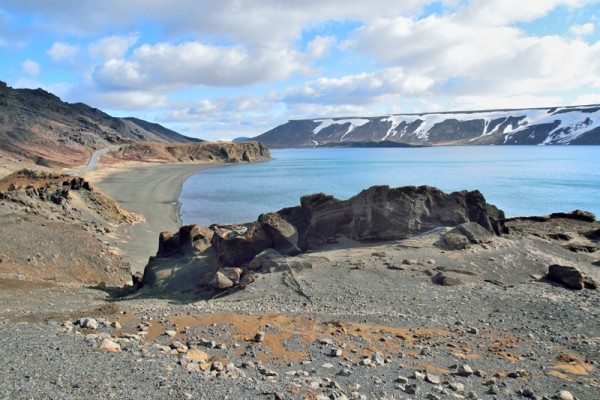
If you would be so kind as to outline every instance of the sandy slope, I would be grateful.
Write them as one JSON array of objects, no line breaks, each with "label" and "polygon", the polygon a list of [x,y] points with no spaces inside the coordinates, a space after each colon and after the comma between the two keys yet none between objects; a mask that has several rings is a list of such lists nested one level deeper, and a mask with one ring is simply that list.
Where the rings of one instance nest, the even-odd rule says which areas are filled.
[{"label": "sandy slope", "polygon": [[122,257],[131,264],[132,271],[142,271],[150,256],[155,255],[158,248],[158,239],[160,232],[167,230],[176,231],[180,226],[178,197],[183,183],[185,179],[197,172],[215,165],[211,164],[155,164],[129,163],[116,166],[106,166],[99,170],[86,174],[85,178],[116,200],[125,209],[143,215],[146,223],[123,227],[124,231],[119,238],[119,247],[123,252]]}]

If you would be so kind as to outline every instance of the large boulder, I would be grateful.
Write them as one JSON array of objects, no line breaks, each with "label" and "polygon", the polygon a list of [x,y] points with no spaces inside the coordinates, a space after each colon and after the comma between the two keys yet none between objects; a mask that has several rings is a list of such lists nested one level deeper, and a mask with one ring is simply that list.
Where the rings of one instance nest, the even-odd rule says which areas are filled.
[{"label": "large boulder", "polygon": [[483,227],[476,222],[466,222],[455,227],[442,236],[437,243],[438,247],[450,250],[459,250],[468,248],[472,244],[480,244],[489,243],[493,237],[493,233]]},{"label": "large boulder", "polygon": [[580,271],[576,268],[572,266],[566,266],[554,264],[555,265],[550,265],[546,278],[552,281],[560,284],[568,288],[576,290],[581,290],[585,288],[596,289],[597,285],[591,278],[587,277]]},{"label": "large boulder", "polygon": [[272,242],[271,238],[262,228],[259,222],[257,222],[240,225],[221,225],[215,224],[210,227],[214,232],[211,243],[217,254],[217,258],[220,263],[225,266],[240,266],[249,262],[258,254],[264,250],[272,247]]},{"label": "large boulder", "polygon": [[283,258],[283,255],[276,250],[271,248],[269,248],[256,255],[248,264],[248,269],[255,271],[259,271],[262,269],[263,265],[266,261]]},{"label": "large boulder", "polygon": [[298,245],[298,233],[295,227],[276,213],[268,213],[259,215],[258,221],[262,227],[269,235],[272,239],[273,243],[273,248],[282,254],[293,256],[299,254],[301,251]]}]

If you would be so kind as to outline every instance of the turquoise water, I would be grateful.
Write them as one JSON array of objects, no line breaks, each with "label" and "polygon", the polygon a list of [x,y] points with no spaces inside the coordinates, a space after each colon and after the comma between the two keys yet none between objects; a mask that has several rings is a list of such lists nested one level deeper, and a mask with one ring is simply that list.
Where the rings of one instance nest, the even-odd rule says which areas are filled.
[{"label": "turquoise water", "polygon": [[272,151],[273,160],[261,163],[223,166],[209,169],[192,176],[184,183],[180,199],[182,204],[181,215],[184,224],[208,225],[217,222],[246,222],[255,220],[259,214],[299,204],[300,196],[321,192],[345,199],[372,185],[402,186],[407,185],[431,185],[448,192],[465,189],[481,191],[489,202],[498,206],[509,216],[526,215],[540,215],[577,209],[589,210],[600,216],[600,146],[466,146],[458,147],[363,149],[289,149]]}]

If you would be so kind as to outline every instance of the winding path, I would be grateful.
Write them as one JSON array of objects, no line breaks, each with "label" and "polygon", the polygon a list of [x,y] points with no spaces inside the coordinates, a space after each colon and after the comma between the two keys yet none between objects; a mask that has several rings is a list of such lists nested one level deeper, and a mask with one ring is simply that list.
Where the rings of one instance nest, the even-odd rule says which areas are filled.
[{"label": "winding path", "polygon": [[68,175],[75,175],[87,173],[92,171],[96,169],[98,161],[101,155],[111,150],[118,148],[123,145],[113,145],[95,151],[91,156],[90,159],[85,167],[81,169],[68,172]]}]

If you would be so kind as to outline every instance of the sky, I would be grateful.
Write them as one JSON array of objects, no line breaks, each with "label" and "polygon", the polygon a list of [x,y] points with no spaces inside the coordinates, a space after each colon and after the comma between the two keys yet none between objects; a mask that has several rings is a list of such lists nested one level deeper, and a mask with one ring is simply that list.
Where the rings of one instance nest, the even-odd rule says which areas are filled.
[{"label": "sky", "polygon": [[227,140],[243,136],[254,137],[292,119],[382,115],[405,113],[600,104],[600,0],[227,0],[0,0],[0,79],[15,88],[43,88],[70,102],[83,102],[115,116],[133,116],[162,124],[186,135],[209,140]]}]

